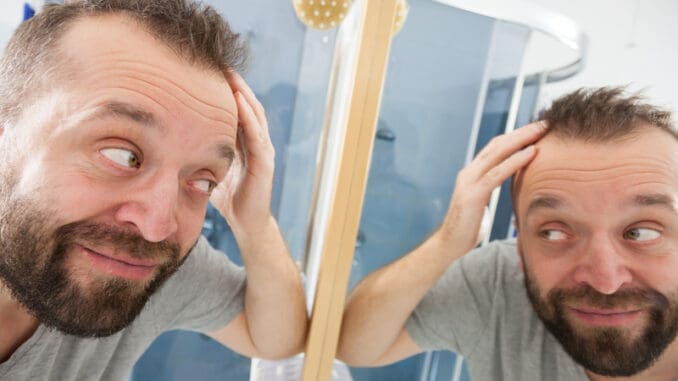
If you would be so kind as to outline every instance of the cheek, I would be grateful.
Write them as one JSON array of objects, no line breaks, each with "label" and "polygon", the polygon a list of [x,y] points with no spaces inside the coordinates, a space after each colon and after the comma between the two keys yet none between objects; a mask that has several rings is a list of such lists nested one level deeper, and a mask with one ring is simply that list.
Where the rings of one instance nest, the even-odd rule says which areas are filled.
[{"label": "cheek", "polygon": [[563,273],[549,266],[539,263],[530,263],[529,259],[525,265],[528,275],[532,282],[537,284],[542,294],[543,298],[547,292],[553,288],[560,287],[563,279],[565,278]]},{"label": "cheek", "polygon": [[[92,190],[88,183],[83,177],[81,171],[77,170],[68,158],[55,152],[43,152],[36,150],[26,157],[16,159],[10,164],[15,172],[17,181],[13,192],[16,197],[39,199],[46,207],[57,208],[62,204],[67,204],[72,211],[74,205],[82,206],[81,202],[92,196]],[[67,199],[72,199],[76,203],[68,203]]]},{"label": "cheek", "polygon": [[72,174],[65,171],[61,171],[58,177],[47,182],[47,186],[45,190],[40,193],[45,194],[44,201],[53,211],[55,216],[67,223],[83,220],[95,217],[101,214],[108,209],[112,209],[115,204],[115,199],[108,188],[96,185],[81,176]]},{"label": "cheek", "polygon": [[527,243],[523,243],[523,251],[522,255],[523,267],[532,281],[538,283],[541,293],[545,294],[550,290],[554,288],[567,288],[574,285],[573,276],[576,265],[570,256],[553,256],[541,251],[539,247],[532,247]]},{"label": "cheek", "polygon": [[19,197],[28,197],[33,196],[41,192],[54,186],[51,174],[58,172],[58,168],[53,168],[45,163],[40,157],[35,156],[31,159],[20,158],[12,163],[17,175],[17,182],[14,189],[14,194]]},{"label": "cheek", "polygon": [[185,255],[188,250],[196,243],[201,234],[205,220],[206,206],[202,208],[182,208],[178,211],[177,218],[178,229],[176,235],[178,242],[182,248],[182,253]]},{"label": "cheek", "polygon": [[662,257],[649,257],[640,258],[632,264],[632,271],[634,278],[637,282],[661,292],[665,292],[668,290],[674,290],[678,291],[678,276],[675,275],[678,271],[678,252]]}]

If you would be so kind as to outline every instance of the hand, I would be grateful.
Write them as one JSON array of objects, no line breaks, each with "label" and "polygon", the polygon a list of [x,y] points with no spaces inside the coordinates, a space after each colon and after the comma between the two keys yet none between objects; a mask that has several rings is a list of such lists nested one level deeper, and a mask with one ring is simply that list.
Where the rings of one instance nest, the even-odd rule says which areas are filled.
[{"label": "hand", "polygon": [[235,160],[226,178],[215,189],[210,199],[212,203],[226,219],[237,238],[242,237],[256,238],[259,232],[264,230],[272,220],[270,208],[273,179],[275,151],[271,141],[264,109],[252,91],[240,75],[234,72],[228,72],[227,79],[233,91],[238,110],[239,128],[236,144],[239,152],[239,159]]},{"label": "hand", "polygon": [[466,253],[479,243],[478,238],[479,230],[486,206],[489,202],[492,192],[511,176],[530,162],[536,156],[536,149],[532,144],[542,137],[547,130],[547,124],[542,121],[531,124],[505,135],[498,136],[491,140],[489,144],[483,148],[476,158],[458,174],[454,192],[447,214],[437,233],[446,244],[454,245],[458,252]]}]

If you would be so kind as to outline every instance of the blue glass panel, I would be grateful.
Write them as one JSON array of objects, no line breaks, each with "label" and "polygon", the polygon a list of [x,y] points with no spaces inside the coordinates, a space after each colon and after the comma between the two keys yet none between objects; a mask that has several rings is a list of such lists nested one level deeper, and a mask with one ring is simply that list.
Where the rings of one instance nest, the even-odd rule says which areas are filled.
[{"label": "blue glass panel", "polygon": [[[490,75],[474,152],[475,155],[494,137],[504,133],[508,120],[511,103],[517,79],[516,75],[520,69],[529,34],[529,29],[522,26],[501,22],[497,22],[494,32],[493,41],[494,48],[491,54],[489,71]],[[509,226],[512,222],[512,206],[510,194],[510,181],[506,181],[502,186],[500,197],[490,237],[492,240],[506,238]],[[441,356],[436,364],[432,364],[431,375],[427,380],[446,381],[471,381],[466,361],[461,362],[461,372],[458,379],[452,377],[457,361],[456,357]],[[516,122],[516,127],[521,126],[529,121],[536,99],[537,94],[535,83],[523,87]]]},{"label": "blue glass panel", "polygon": [[146,381],[223,380],[249,380],[250,368],[250,363],[249,359],[227,350],[221,345],[207,336],[193,332],[179,331],[172,331],[161,335],[146,352],[134,368],[132,375],[132,380]]},{"label": "blue glass panel", "polygon": [[409,359],[395,363],[391,365],[380,368],[351,368],[351,374],[354,380],[355,381],[361,381],[365,380],[374,381],[413,380],[419,380],[420,375],[423,370],[424,360],[425,354],[420,354]]},{"label": "blue glass panel", "polygon": [[[363,242],[356,255],[361,267],[361,277],[408,252],[422,241],[441,220],[445,214],[457,172],[463,166],[492,30],[492,20],[427,0],[410,2],[410,13],[403,29],[393,42],[369,176],[360,228]],[[474,38],[455,39],[461,35]]]},{"label": "blue glass panel", "polygon": [[[476,147],[476,154],[495,136],[502,134],[505,130],[511,101],[516,80],[514,77],[490,83]],[[507,238],[513,215],[510,187],[510,181],[506,181],[502,186],[499,201],[491,234],[491,240]],[[538,94],[536,81],[525,84],[522,91],[515,128],[519,128],[530,122]]]},{"label": "blue glass panel", "polygon": [[[350,288],[367,274],[398,258],[418,245],[441,221],[447,209],[457,172],[464,164],[472,125],[488,58],[488,52],[494,24],[493,20],[428,0],[410,1],[410,12],[404,27],[393,41],[362,215],[350,283]],[[351,372],[355,381],[419,380],[429,369],[422,354],[386,367],[376,368],[353,368]],[[454,358],[453,354],[434,354],[436,360],[442,356]],[[441,368],[439,374],[452,372]]]}]

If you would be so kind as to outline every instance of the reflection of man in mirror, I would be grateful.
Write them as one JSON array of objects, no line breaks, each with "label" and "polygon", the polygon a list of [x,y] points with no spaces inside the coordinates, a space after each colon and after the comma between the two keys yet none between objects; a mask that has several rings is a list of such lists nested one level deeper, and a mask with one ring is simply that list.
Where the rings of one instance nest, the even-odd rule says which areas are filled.
[{"label": "reflection of man in mirror", "polygon": [[[366,278],[353,291],[347,304],[338,356],[354,366],[373,366],[390,363],[425,350],[446,349],[465,355],[473,380],[654,380],[669,381],[678,380],[678,144],[678,134],[669,114],[643,102],[641,98],[625,96],[622,90],[605,88],[592,91],[577,91],[554,102],[542,121],[494,139],[458,177],[448,215],[439,229],[416,250]],[[514,174],[513,194],[518,240],[493,243],[464,255],[476,245],[478,228],[492,189]]]},{"label": "reflection of man in mirror", "polygon": [[[124,380],[134,362],[159,334],[169,329],[185,329],[203,332],[236,351],[253,357],[276,358],[291,356],[302,349],[306,328],[306,313],[300,277],[270,212],[274,154],[262,106],[236,71],[245,59],[241,40],[213,9],[181,0],[85,0],[49,6],[17,29],[0,64],[0,247],[0,379],[17,380],[59,379]],[[240,247],[245,269],[238,268],[199,236],[209,200],[229,222]]]}]

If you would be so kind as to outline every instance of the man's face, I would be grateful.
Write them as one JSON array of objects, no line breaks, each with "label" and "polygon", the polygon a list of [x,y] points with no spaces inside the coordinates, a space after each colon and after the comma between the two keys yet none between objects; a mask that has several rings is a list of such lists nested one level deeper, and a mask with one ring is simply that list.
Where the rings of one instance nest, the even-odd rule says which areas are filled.
[{"label": "man's face", "polygon": [[191,66],[127,18],[120,15],[79,20],[63,37],[61,53],[75,75],[45,92],[24,114],[15,126],[5,129],[0,140],[0,153],[2,157],[0,207],[0,279],[20,302],[43,323],[75,335],[109,335],[128,325],[138,314],[152,292],[177,269],[199,236],[211,188],[224,178],[233,157],[237,125],[235,100],[223,75]]},{"label": "man's face", "polygon": [[524,266],[527,291],[538,315],[571,356],[590,371],[606,376],[627,376],[638,373],[652,365],[677,336],[678,324],[678,142],[667,133],[657,129],[644,129],[642,133],[617,142],[595,144],[568,140],[550,135],[538,143],[538,155],[521,175],[516,206],[519,219],[519,249]]}]

